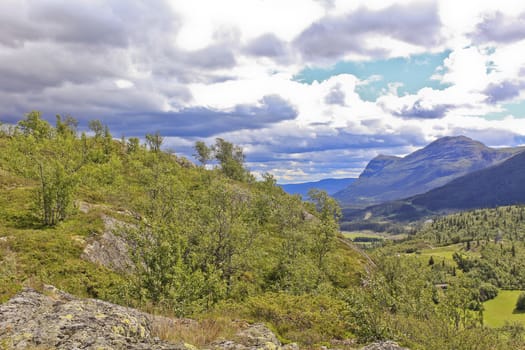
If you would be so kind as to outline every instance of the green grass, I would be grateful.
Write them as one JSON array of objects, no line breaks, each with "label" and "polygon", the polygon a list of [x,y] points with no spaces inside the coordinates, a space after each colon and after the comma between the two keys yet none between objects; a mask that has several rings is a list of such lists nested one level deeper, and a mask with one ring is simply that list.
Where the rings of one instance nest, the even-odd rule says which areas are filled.
[{"label": "green grass", "polygon": [[14,178],[10,179],[0,175],[0,179],[7,183],[0,187],[0,252],[0,303],[9,299],[25,285],[36,287],[42,283],[51,284],[65,291],[81,296],[98,297],[114,301],[119,300],[118,290],[125,286],[125,278],[105,268],[79,258],[87,241],[103,230],[103,224],[99,213],[95,211],[85,214],[77,212],[67,220],[54,227],[44,227],[40,224],[32,203],[34,194],[31,188]]},{"label": "green grass", "polygon": [[421,256],[426,256],[431,257],[429,256],[444,258],[444,259],[449,261],[453,261],[453,254],[458,251],[462,248],[462,244],[454,244],[456,245],[451,245],[447,246],[431,248],[421,250]]},{"label": "green grass", "polygon": [[385,237],[384,235],[380,234],[370,231],[342,231],[341,233],[347,238],[352,239],[352,240],[359,237],[370,238],[384,239]]},{"label": "green grass", "polygon": [[487,326],[497,328],[504,326],[506,321],[512,323],[517,322],[525,325],[525,313],[518,313],[514,311],[515,306],[519,295],[522,291],[516,290],[502,290],[495,299],[488,301],[484,304],[485,309],[484,314],[484,322]]}]

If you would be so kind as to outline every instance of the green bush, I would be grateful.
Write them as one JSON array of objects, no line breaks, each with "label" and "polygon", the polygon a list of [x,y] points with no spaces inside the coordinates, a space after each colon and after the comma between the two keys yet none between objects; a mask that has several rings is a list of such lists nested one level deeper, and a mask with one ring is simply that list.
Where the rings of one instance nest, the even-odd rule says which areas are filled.
[{"label": "green bush", "polygon": [[515,309],[518,311],[525,311],[525,292],[524,292],[520,294],[517,300]]},{"label": "green bush", "polygon": [[482,302],[493,299],[498,295],[498,288],[493,285],[490,283],[482,283],[480,287],[480,298]]}]

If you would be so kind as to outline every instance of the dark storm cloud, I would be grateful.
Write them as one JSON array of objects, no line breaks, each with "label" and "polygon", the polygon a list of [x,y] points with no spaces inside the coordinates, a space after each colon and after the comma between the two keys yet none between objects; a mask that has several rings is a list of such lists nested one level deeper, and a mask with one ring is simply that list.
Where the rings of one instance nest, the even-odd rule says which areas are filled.
[{"label": "dark storm cloud", "polygon": [[512,82],[507,81],[496,84],[491,84],[485,89],[484,93],[487,97],[486,101],[492,104],[512,99],[520,95],[520,91],[525,88],[525,83],[521,82]]},{"label": "dark storm cloud", "polygon": [[294,43],[303,56],[310,59],[321,58],[336,58],[349,53],[355,53],[367,55],[385,55],[389,53],[383,49],[365,47],[364,37],[369,34],[377,34],[386,36],[419,46],[429,47],[439,43],[441,24],[437,7],[435,3],[422,3],[415,5],[394,5],[379,11],[361,8],[354,12],[341,16],[327,16],[312,25],[300,34]]},{"label": "dark storm cloud", "polygon": [[41,91],[46,88],[58,86],[68,82],[76,84],[90,84],[101,79],[111,79],[126,75],[126,59],[120,52],[97,52],[83,51],[75,52],[58,49],[54,46],[44,43],[27,43],[22,47],[16,50],[9,50],[0,55],[0,91],[7,92],[30,92]]},{"label": "dark storm cloud", "polygon": [[[369,135],[359,134],[340,128],[324,134],[319,132],[312,136],[305,137],[303,133],[292,134],[284,136],[274,136],[266,144],[267,149],[272,153],[279,153],[289,160],[294,159],[293,155],[330,150],[335,151],[352,151],[382,148],[396,148],[424,144],[425,140],[423,132],[418,128],[406,128],[400,131],[396,134],[386,134],[380,130],[374,135]],[[251,142],[255,144],[266,142],[254,139]]]},{"label": "dark storm cloud", "polygon": [[[297,115],[296,108],[276,94],[263,97],[258,105],[238,105],[227,111],[200,107],[186,108],[176,112],[151,112],[123,114],[118,120],[112,120],[108,121],[109,126],[122,130],[127,135],[142,135],[147,132],[152,132],[158,130],[165,136],[200,137],[208,137],[235,130],[254,129],[262,128],[281,121],[294,119]],[[133,124],[125,122],[133,119]]]},{"label": "dark storm cloud", "polygon": [[525,39],[525,13],[521,13],[516,17],[510,17],[503,15],[500,11],[494,14],[485,18],[482,22],[477,25],[475,30],[471,35],[472,39],[477,43],[495,42],[504,43],[508,43],[518,41]]}]

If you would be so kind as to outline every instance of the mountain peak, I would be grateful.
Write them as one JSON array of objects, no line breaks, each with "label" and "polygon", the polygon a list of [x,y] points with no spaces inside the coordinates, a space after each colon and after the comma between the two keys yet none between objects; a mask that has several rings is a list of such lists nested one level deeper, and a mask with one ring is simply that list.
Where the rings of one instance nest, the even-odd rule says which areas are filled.
[{"label": "mountain peak", "polygon": [[334,195],[343,205],[363,207],[369,205],[407,197],[426,192],[434,188],[442,186],[456,178],[471,172],[497,164],[507,159],[518,152],[518,148],[504,149],[492,149],[480,142],[464,136],[447,136],[436,140],[425,147],[414,152],[402,158],[380,155],[371,160],[358,179],[348,187]]},{"label": "mountain peak", "polygon": [[457,136],[450,136],[442,137],[436,140],[429,144],[426,148],[435,146],[452,145],[464,144],[467,145],[474,145],[481,146],[485,148],[486,146],[482,143],[465,136],[461,135]]}]

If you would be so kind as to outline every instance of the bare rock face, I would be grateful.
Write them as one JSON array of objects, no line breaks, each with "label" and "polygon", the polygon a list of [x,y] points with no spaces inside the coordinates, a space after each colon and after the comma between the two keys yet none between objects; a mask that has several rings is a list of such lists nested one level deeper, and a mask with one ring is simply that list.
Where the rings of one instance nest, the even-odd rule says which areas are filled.
[{"label": "bare rock face", "polygon": [[114,234],[113,231],[119,227],[124,228],[131,226],[108,216],[104,216],[102,217],[105,227],[103,234],[98,238],[87,244],[81,256],[83,259],[119,272],[126,272],[133,268],[133,264],[130,257],[129,250],[129,245],[124,238]]},{"label": "bare rock face", "polygon": [[59,349],[157,349],[184,350],[188,348],[182,344],[171,344],[161,341],[151,335],[151,328],[152,316],[132,309],[93,299],[79,299],[48,286],[45,295],[34,290],[27,288],[4,304],[0,305],[0,344],[4,344],[11,349],[22,349],[36,347]]},{"label": "bare rock face", "polygon": [[294,343],[285,345],[282,345],[273,332],[264,325],[262,324],[253,324],[237,333],[234,340],[225,340],[216,342],[212,344],[211,349],[216,350],[295,350],[299,350],[298,346]]},{"label": "bare rock face", "polygon": [[406,348],[400,347],[397,343],[390,341],[385,341],[383,342],[379,342],[371,344],[361,349],[364,350],[409,350]]}]

